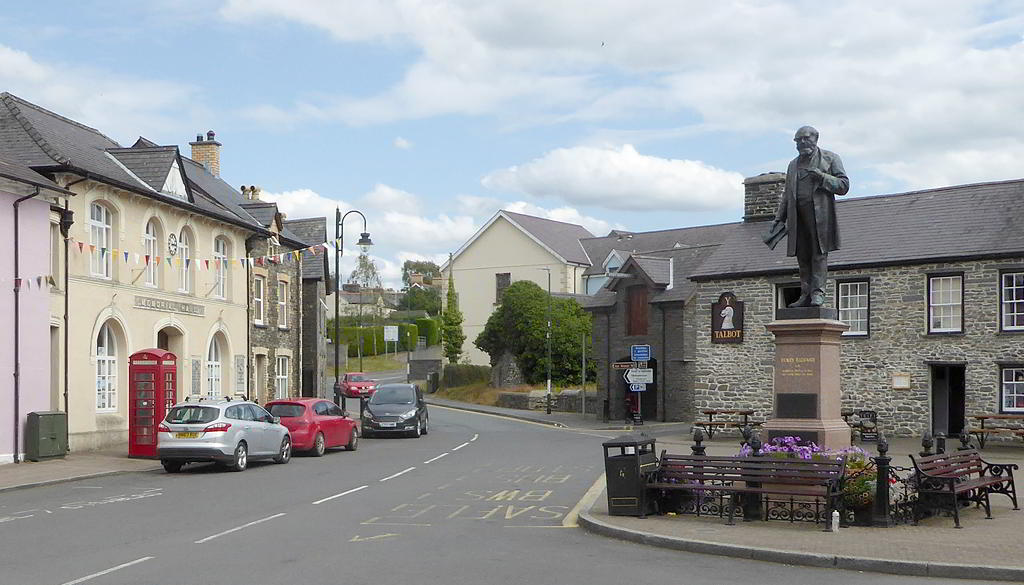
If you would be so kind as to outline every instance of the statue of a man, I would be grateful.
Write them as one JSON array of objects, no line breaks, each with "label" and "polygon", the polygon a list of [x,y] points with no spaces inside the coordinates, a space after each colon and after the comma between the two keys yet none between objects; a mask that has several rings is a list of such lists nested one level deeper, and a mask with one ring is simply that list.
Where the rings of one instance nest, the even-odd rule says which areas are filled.
[{"label": "statue of a man", "polygon": [[[844,196],[849,190],[849,179],[837,154],[817,147],[818,131],[808,125],[797,130],[794,139],[799,156],[789,163],[783,196],[780,202],[773,225],[765,241],[774,247],[782,232],[788,233],[787,254],[798,258],[801,284],[801,296],[789,307],[820,306],[824,303],[824,288],[827,272],[827,252],[839,249],[839,232],[835,209],[835,195]],[[768,240],[774,235],[774,243]]]}]

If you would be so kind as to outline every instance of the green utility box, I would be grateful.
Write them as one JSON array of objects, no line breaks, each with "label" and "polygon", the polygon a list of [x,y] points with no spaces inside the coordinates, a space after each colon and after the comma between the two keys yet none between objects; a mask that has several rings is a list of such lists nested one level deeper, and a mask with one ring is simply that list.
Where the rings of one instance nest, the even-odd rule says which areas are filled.
[{"label": "green utility box", "polygon": [[25,429],[25,450],[26,458],[32,461],[38,461],[43,458],[64,457],[67,451],[68,441],[66,421],[66,413],[58,411],[32,412],[28,414]]}]

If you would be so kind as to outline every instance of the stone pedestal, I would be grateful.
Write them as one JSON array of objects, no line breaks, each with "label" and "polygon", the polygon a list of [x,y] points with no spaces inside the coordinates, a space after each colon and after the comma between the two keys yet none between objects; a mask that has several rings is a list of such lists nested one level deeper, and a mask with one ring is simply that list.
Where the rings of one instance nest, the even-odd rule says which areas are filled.
[{"label": "stone pedestal", "polygon": [[[776,350],[774,380],[774,416],[764,424],[765,443],[778,436],[800,436],[803,441],[811,441],[830,450],[850,447],[851,429],[841,416],[840,367],[840,336],[849,327],[821,309],[813,308],[816,312],[812,318],[795,318],[803,315],[793,310],[777,315],[777,319],[765,327],[775,335]],[[805,310],[810,317],[811,308]]]}]

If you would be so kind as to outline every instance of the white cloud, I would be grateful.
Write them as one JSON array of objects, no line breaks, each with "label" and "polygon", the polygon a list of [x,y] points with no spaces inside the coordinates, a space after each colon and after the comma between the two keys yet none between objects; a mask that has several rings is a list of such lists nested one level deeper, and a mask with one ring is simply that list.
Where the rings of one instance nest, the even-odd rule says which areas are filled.
[{"label": "white cloud", "polygon": [[413,147],[413,143],[410,141],[400,136],[399,136],[394,139],[393,144],[396,148],[403,150],[408,150]]},{"label": "white cloud", "polygon": [[492,173],[482,178],[483,185],[492,189],[521,192],[540,198],[558,198],[576,205],[595,205],[609,208],[639,210],[702,211],[734,208],[742,204],[742,175],[718,169],[699,161],[668,159],[641,154],[630,144],[620,148],[581,146],[557,149],[529,162]]},{"label": "white cloud", "polygon": [[140,134],[180,133],[183,127],[198,127],[203,111],[196,98],[198,91],[192,86],[165,81],[133,78],[81,65],[69,65],[41,62],[25,52],[0,44],[0,88],[29,101],[95,128],[124,144],[129,144]]}]

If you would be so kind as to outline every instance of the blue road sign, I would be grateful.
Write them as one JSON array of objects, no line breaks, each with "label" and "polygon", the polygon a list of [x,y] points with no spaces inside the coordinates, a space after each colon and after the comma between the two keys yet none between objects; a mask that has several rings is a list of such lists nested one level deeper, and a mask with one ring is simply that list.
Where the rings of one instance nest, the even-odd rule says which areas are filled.
[{"label": "blue road sign", "polygon": [[642,392],[646,390],[646,384],[640,383],[632,383],[628,386],[630,386],[630,391],[635,392]]},{"label": "blue road sign", "polygon": [[631,345],[631,361],[649,361],[651,358],[651,345]]}]

